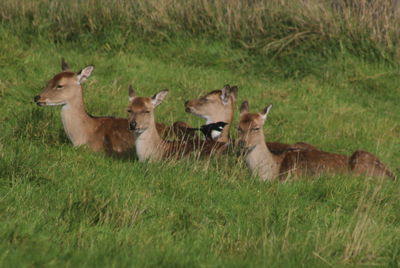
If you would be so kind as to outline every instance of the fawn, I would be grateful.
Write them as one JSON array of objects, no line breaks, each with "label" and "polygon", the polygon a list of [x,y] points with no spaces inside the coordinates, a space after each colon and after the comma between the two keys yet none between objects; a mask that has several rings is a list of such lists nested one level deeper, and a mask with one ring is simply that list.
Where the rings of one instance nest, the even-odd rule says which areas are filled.
[{"label": "fawn", "polygon": [[386,176],[391,178],[395,178],[394,174],[375,156],[368,152],[360,150],[353,153],[351,157],[343,155],[330,153],[317,150],[300,150],[288,151],[278,156],[271,153],[264,141],[263,126],[273,105],[268,106],[259,113],[249,113],[248,101],[244,101],[240,108],[240,121],[238,125],[238,144],[245,150],[246,156],[246,163],[253,174],[257,176],[262,180],[284,179],[291,175],[314,175],[322,173],[334,173],[332,174],[352,172],[358,175],[365,174],[369,176]]},{"label": "fawn", "polygon": [[[78,72],[72,72],[63,58],[61,64],[62,71],[54,76],[47,84],[46,88],[38,95],[34,99],[37,105],[42,106],[62,106],[61,113],[62,122],[66,133],[74,146],[87,145],[92,151],[104,151],[108,153],[112,153],[121,154],[126,153],[132,149],[134,145],[134,138],[128,127],[128,120],[123,118],[103,117],[96,117],[87,113],[84,105],[83,90],[81,84],[85,82],[90,76],[95,67],[88,66]],[[158,128],[161,133],[165,127],[159,123]]]},{"label": "fawn", "polygon": [[[207,120],[207,124],[219,122],[220,121],[228,123],[224,128],[222,135],[216,140],[220,142],[229,142],[229,132],[231,124],[233,120],[238,89],[237,86],[232,86],[226,85],[220,90],[214,90],[199,98],[190,100],[185,102],[185,110],[188,112]],[[300,142],[293,145],[285,144],[277,142],[266,142],[268,148],[275,154],[279,154],[287,150],[296,149],[306,149],[313,150],[318,148],[308,144]],[[190,126],[180,122],[176,122],[173,126],[179,126],[182,132],[186,132],[181,129],[187,129],[190,134]]]},{"label": "fawn", "polygon": [[129,118],[129,127],[131,131],[133,131],[135,138],[136,150],[139,161],[151,160],[158,160],[166,158],[179,158],[187,155],[192,152],[197,151],[202,155],[209,155],[213,152],[218,152],[224,149],[228,144],[212,141],[202,141],[198,140],[192,141],[186,139],[179,141],[167,141],[162,138],[156,128],[154,110],[158,105],[162,103],[168,93],[168,90],[163,90],[151,97],[137,97],[135,91],[131,86],[129,89],[129,98],[130,104],[128,108]]}]

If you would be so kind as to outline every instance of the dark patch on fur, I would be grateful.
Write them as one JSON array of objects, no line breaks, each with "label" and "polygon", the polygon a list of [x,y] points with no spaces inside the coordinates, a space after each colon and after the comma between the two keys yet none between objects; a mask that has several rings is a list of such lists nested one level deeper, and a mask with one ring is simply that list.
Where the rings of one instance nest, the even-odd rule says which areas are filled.
[{"label": "dark patch on fur", "polygon": [[76,74],[73,72],[66,71],[68,72],[63,72],[59,73],[53,77],[53,79],[49,81],[49,86],[51,87],[55,87],[62,78],[70,78],[75,76]]}]

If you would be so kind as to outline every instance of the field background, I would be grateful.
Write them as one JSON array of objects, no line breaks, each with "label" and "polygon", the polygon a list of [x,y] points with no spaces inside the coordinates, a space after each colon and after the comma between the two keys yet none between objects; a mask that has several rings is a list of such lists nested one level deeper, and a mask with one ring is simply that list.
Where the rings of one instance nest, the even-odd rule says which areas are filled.
[{"label": "field background", "polygon": [[399,175],[400,159],[400,68],[400,19],[392,1],[360,1],[208,0],[117,1],[95,0],[82,1],[18,0],[2,0],[0,7],[0,267],[48,267],[71,266],[90,267],[163,266],[168,267],[191,266],[265,266],[269,267],[352,266],[356,265],[397,267],[400,263],[400,182],[348,176],[325,176],[281,183],[265,183],[252,178],[242,162],[231,156],[216,157],[209,160],[186,159],[177,162],[139,163],[132,159],[116,159],[81,148],[73,148],[63,131],[59,107],[37,107],[32,100],[44,88],[45,82],[60,70],[60,58],[64,57],[75,71],[94,63],[95,71],[84,86],[87,109],[91,114],[126,117],[128,84],[133,84],[140,95],[149,96],[165,88],[170,88],[170,94],[156,112],[157,121],[169,124],[178,119],[198,126],[205,122],[184,112],[183,102],[229,84],[239,86],[239,102],[249,99],[251,111],[259,110],[272,102],[274,106],[264,129],[268,140],[291,143],[305,141],[328,151],[349,154],[357,149],[367,150],[377,155]]}]

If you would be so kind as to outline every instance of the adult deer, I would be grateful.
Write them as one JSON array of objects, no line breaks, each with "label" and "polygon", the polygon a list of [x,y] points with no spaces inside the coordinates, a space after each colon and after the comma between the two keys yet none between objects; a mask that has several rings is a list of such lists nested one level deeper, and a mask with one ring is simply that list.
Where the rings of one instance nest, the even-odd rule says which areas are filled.
[{"label": "adult deer", "polygon": [[[228,123],[224,128],[222,135],[216,140],[220,142],[229,142],[229,131],[233,120],[238,89],[237,86],[232,86],[226,85],[220,90],[214,90],[199,98],[190,100],[185,102],[185,110],[188,112],[207,120],[207,124],[219,122],[220,121]],[[275,142],[266,142],[268,148],[275,154],[280,154],[286,150],[297,149],[303,149],[314,150],[318,148],[308,144],[300,142],[292,145]],[[188,125],[185,125],[179,122],[181,131],[182,132],[187,127],[190,134],[190,129]],[[179,123],[175,123],[175,125]]]},{"label": "adult deer", "polygon": [[[124,154],[131,150],[134,145],[134,138],[128,127],[128,120],[123,118],[105,117],[96,117],[87,113],[85,109],[82,84],[91,76],[94,66],[88,66],[78,72],[71,71],[67,63],[62,59],[61,65],[62,71],[54,76],[47,84],[46,88],[38,95],[33,100],[40,106],[62,106],[61,113],[62,122],[66,133],[68,137],[74,146],[87,145],[92,151],[104,151],[108,153]],[[165,127],[159,123],[158,128],[162,132]]]},{"label": "adult deer", "polygon": [[192,152],[196,151],[203,155],[209,155],[214,152],[219,152],[225,149],[228,144],[212,141],[201,141],[197,139],[192,141],[187,139],[178,141],[167,141],[162,138],[156,128],[154,110],[158,105],[162,103],[168,93],[168,90],[163,90],[151,97],[142,97],[136,96],[135,90],[130,87],[129,92],[129,96],[130,104],[128,108],[129,118],[129,127],[133,132],[135,137],[136,151],[139,161],[151,160],[158,160],[168,158],[178,158],[186,156]]},{"label": "adult deer", "polygon": [[279,178],[283,179],[291,175],[314,175],[322,173],[334,173],[332,174],[352,172],[359,175],[364,174],[371,176],[386,176],[391,178],[395,178],[394,174],[375,156],[369,152],[358,150],[350,157],[343,155],[330,153],[317,150],[300,150],[288,151],[278,156],[271,153],[264,141],[263,126],[273,105],[268,106],[259,113],[249,113],[249,109],[247,101],[242,103],[240,110],[240,121],[238,125],[238,143],[246,152],[246,161],[247,165],[254,175],[258,176],[261,180],[273,180]]}]

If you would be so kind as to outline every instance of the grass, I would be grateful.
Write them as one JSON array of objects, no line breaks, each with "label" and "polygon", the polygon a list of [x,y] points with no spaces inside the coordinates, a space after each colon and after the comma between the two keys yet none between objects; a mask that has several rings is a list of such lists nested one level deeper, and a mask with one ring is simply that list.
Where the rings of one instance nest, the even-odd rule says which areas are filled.
[{"label": "grass", "polygon": [[400,21],[399,8],[392,0],[373,1],[323,0],[292,1],[288,0],[231,0],[227,1],[205,0],[162,0],[139,1],[115,0],[111,6],[108,0],[66,1],[37,0],[3,0],[0,4],[0,19],[3,24],[12,25],[14,30],[24,34],[26,39],[39,35],[50,39],[57,43],[80,41],[82,35],[90,34],[95,37],[99,45],[107,49],[127,46],[132,39],[145,38],[148,42],[157,43],[174,39],[178,36],[199,36],[227,41],[232,45],[259,54],[280,57],[298,55],[310,50],[320,54],[328,54],[344,48],[360,56],[383,59],[390,61],[400,56],[398,47],[400,34],[398,26]]},{"label": "grass", "polygon": [[[133,83],[140,95],[149,96],[165,88],[171,89],[167,99],[156,110],[157,120],[166,123],[181,120],[196,125],[203,124],[202,120],[184,112],[183,102],[229,83],[239,86],[239,101],[249,99],[251,111],[259,110],[269,103],[275,104],[264,129],[267,139],[288,142],[305,141],[328,151],[349,154],[359,148],[375,153],[394,170],[400,166],[400,110],[399,67],[394,60],[377,59],[370,55],[360,56],[346,46],[321,55],[320,50],[296,50],[292,47],[284,56],[275,57],[235,46],[225,39],[199,35],[186,38],[179,36],[162,41],[140,34],[118,46],[121,32],[108,30],[108,40],[80,31],[75,40],[57,41],[14,18],[11,22],[2,21],[0,47],[0,259],[1,267],[114,266],[265,266],[269,267],[328,266],[400,266],[400,182],[348,176],[323,176],[282,183],[265,183],[252,178],[242,162],[231,155],[198,161],[190,158],[174,162],[139,163],[131,159],[117,159],[71,146],[62,128],[59,107],[36,107],[32,98],[43,89],[46,81],[59,71],[61,57],[65,57],[75,71],[93,63],[96,69],[84,86],[87,110],[94,115],[126,116],[128,84]],[[39,28],[47,26],[42,19]]]}]

